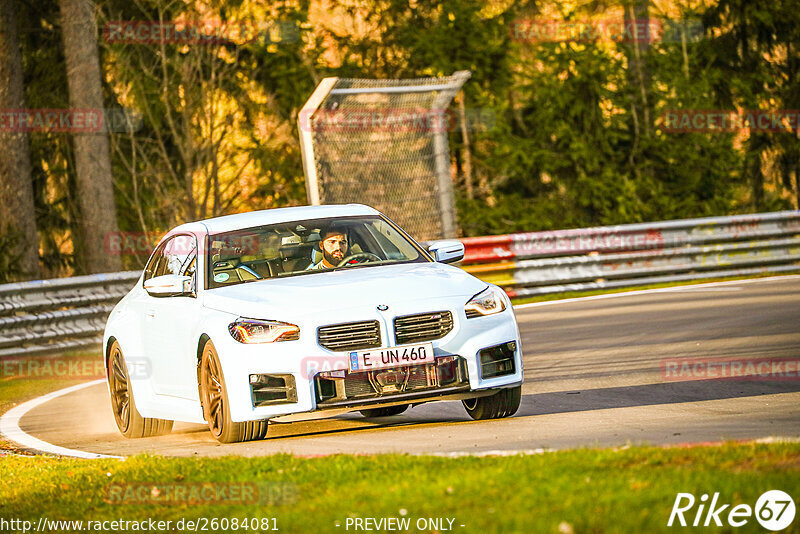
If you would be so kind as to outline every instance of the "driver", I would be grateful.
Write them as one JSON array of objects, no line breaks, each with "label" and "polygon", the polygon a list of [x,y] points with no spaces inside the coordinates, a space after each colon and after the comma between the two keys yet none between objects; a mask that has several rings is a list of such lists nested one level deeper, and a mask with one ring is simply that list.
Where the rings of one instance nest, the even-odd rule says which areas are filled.
[{"label": "driver", "polygon": [[319,246],[322,253],[322,258],[318,263],[309,265],[306,270],[317,270],[335,268],[347,256],[349,248],[347,234],[341,227],[331,226],[321,231]]}]

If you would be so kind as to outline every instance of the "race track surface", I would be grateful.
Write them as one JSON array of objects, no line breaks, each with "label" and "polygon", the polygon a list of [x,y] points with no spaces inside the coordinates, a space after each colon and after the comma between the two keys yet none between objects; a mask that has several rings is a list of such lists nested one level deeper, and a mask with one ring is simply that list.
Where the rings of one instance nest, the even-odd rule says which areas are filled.
[{"label": "race track surface", "polygon": [[265,441],[220,446],[203,425],[177,424],[171,435],[130,441],[117,434],[104,385],[97,385],[43,403],[21,418],[20,428],[34,437],[59,446],[102,454],[129,455],[143,452],[174,456],[261,455],[283,452],[301,455],[320,455],[338,453],[465,453],[641,444],[666,444],[771,437],[800,438],[800,379],[773,380],[665,380],[662,375],[662,360],[685,358],[794,358],[800,361],[800,276],[683,288],[613,297],[518,307],[516,311],[522,335],[525,370],[522,405],[514,417],[502,420],[471,422],[459,402],[438,402],[415,407],[399,416],[370,420],[354,414],[327,420],[271,425]]}]

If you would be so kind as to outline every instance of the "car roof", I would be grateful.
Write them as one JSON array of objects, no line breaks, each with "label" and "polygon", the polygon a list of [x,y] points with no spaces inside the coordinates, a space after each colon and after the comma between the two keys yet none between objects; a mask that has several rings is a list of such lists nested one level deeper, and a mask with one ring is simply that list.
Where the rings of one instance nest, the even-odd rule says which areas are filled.
[{"label": "car roof", "polygon": [[169,234],[181,232],[192,232],[207,231],[212,234],[225,232],[271,224],[300,220],[335,217],[340,217],[366,215],[380,215],[378,211],[368,206],[360,204],[348,204],[344,205],[325,205],[303,206],[270,209],[229,215],[187,223],[174,228]]}]

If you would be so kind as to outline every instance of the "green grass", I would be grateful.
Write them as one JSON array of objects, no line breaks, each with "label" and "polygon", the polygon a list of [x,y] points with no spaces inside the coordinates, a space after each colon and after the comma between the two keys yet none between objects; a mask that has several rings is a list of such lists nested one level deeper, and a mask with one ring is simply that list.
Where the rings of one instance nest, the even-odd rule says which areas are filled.
[{"label": "green grass", "polygon": [[590,290],[588,291],[576,291],[517,298],[512,299],[512,303],[515,305],[538,302],[575,298],[598,295],[621,293],[651,289],[657,289],[682,286],[688,286],[715,282],[745,280],[749,279],[782,276],[796,275],[796,273],[761,273],[761,274],[733,277],[726,277],[712,278],[700,280],[691,280],[679,282],[669,282],[620,288]]},{"label": "green grass", "polygon": [[[677,492],[693,492],[697,498],[704,493],[717,491],[725,503],[754,505],[760,493],[777,487],[796,497],[800,490],[800,444],[730,444],[720,446],[692,448],[662,448],[644,447],[598,450],[584,449],[525,456],[444,458],[389,455],[365,457],[341,455],[311,459],[280,455],[247,459],[235,457],[186,459],[136,456],[123,461],[9,457],[0,462],[0,517],[66,519],[146,519],[276,517],[281,532],[344,532],[347,517],[409,517],[414,521],[422,517],[455,517],[455,532],[559,532],[609,532],[664,531]],[[107,502],[106,486],[142,482],[157,484],[184,483],[235,482],[281,485],[287,499],[280,503],[138,504]],[[752,518],[749,525],[736,532],[760,531]],[[799,520],[787,530],[797,532]]]}]

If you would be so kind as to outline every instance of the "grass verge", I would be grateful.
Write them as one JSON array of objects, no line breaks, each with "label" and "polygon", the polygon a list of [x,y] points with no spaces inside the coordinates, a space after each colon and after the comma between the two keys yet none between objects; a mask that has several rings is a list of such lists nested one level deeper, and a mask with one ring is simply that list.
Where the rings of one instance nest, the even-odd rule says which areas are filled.
[{"label": "grass verge", "polygon": [[[346,532],[348,518],[407,517],[414,526],[420,518],[450,518],[455,532],[639,532],[668,530],[667,521],[678,492],[691,492],[699,499],[701,494],[719,492],[721,503],[753,505],[766,490],[781,489],[796,497],[800,488],[800,443],[746,444],[730,443],[716,447],[676,448],[643,447],[595,450],[585,449],[524,456],[450,458],[423,456],[388,455],[365,457],[339,455],[312,459],[280,455],[247,459],[235,457],[186,459],[140,456],[119,460],[78,460],[47,458],[6,457],[0,464],[0,515],[37,521],[41,517],[66,520],[140,520],[149,518],[176,521],[182,518],[275,518],[281,532]],[[230,483],[258,486],[246,499],[218,499],[220,488],[231,488]],[[200,497],[197,482],[215,490],[213,503]],[[761,529],[753,517],[746,528],[736,530],[751,532]],[[697,505],[686,516],[692,522]],[[798,531],[798,521],[786,531]],[[184,488],[180,499],[176,488]]]}]

